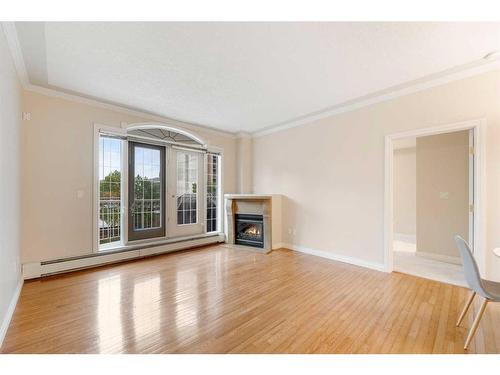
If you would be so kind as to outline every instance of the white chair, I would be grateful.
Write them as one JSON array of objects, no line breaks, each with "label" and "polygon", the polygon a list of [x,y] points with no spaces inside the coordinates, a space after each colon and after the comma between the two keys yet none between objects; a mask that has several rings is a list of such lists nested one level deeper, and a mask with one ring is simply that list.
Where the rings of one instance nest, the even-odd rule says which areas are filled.
[{"label": "white chair", "polygon": [[500,283],[481,279],[478,267],[468,244],[464,239],[459,236],[455,236],[455,241],[459,250],[463,263],[465,278],[472,292],[457,322],[456,326],[459,326],[466,314],[473,301],[474,298],[477,294],[484,298],[479,311],[471,327],[467,338],[464,347],[466,350],[475,333],[488,303],[489,302],[500,302]]}]

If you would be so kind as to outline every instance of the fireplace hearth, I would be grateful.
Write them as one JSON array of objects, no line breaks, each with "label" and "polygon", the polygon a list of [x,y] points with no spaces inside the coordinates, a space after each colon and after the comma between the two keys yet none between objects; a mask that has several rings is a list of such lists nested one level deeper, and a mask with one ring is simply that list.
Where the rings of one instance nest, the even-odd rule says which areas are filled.
[{"label": "fireplace hearth", "polygon": [[237,244],[256,247],[263,248],[264,246],[264,224],[262,215],[248,214],[235,214],[235,243]]}]

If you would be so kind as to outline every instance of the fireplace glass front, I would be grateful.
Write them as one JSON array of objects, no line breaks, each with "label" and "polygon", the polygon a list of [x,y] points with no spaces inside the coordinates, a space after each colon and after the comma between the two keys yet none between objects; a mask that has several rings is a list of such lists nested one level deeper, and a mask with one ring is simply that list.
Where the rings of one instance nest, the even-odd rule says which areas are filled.
[{"label": "fireplace glass front", "polygon": [[262,248],[264,247],[264,228],[263,217],[262,215],[246,214],[236,214],[235,219],[236,219],[235,228],[235,243],[248,246],[252,246]]}]

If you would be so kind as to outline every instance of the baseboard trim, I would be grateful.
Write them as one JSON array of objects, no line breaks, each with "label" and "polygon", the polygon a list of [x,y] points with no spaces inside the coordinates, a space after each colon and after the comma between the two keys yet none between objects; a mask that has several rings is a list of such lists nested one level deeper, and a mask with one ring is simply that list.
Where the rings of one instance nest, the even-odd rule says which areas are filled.
[{"label": "baseboard trim", "polygon": [[460,265],[462,264],[461,259],[460,257],[457,257],[445,255],[426,252],[421,251],[417,251],[416,250],[415,255],[420,257],[439,261],[449,263]]},{"label": "baseboard trim", "polygon": [[394,240],[416,244],[416,235],[414,234],[408,234],[398,233],[394,233]]},{"label": "baseboard trim", "polygon": [[374,270],[384,272],[388,272],[383,264],[366,261],[358,258],[351,257],[335,254],[321,250],[312,249],[304,246],[292,244],[283,243],[282,247],[299,252],[324,258],[366,268]]},{"label": "baseboard trim", "polygon": [[456,280],[451,279],[447,277],[436,274],[431,275],[423,272],[420,272],[402,267],[395,267],[394,272],[413,276],[443,283],[457,286],[462,287],[469,288],[465,281],[461,282]]},{"label": "baseboard trim", "polygon": [[0,348],[1,348],[9,327],[17,305],[20,295],[24,281],[22,278],[20,278],[10,302],[9,306],[5,315],[3,319],[2,324],[0,328]]},{"label": "baseboard trim", "polygon": [[46,276],[106,265],[136,259],[192,248],[205,245],[219,243],[224,241],[224,235],[214,235],[216,236],[204,237],[191,240],[171,243],[149,247],[145,244],[143,248],[125,251],[121,251],[112,253],[95,254],[94,256],[88,256],[81,258],[75,258],[53,262],[35,262],[23,264],[23,276],[25,280],[30,279],[38,278]]}]

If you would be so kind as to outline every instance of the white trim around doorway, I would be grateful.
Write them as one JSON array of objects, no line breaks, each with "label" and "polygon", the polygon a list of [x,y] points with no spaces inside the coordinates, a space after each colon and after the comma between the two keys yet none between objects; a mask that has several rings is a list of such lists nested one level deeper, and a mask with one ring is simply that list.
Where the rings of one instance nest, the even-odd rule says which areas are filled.
[{"label": "white trim around doorway", "polygon": [[394,141],[409,137],[416,137],[440,134],[471,129],[474,131],[474,151],[475,155],[474,162],[474,219],[473,242],[474,254],[480,271],[484,276],[485,268],[485,215],[484,204],[485,188],[484,184],[485,178],[485,164],[484,160],[485,150],[485,145],[484,134],[486,123],[485,119],[475,119],[467,121],[425,128],[390,134],[385,136],[385,165],[384,210],[384,270],[391,273],[394,269],[393,254],[393,240],[394,236],[393,221],[393,161]]}]

